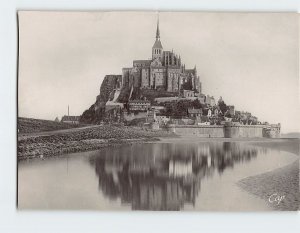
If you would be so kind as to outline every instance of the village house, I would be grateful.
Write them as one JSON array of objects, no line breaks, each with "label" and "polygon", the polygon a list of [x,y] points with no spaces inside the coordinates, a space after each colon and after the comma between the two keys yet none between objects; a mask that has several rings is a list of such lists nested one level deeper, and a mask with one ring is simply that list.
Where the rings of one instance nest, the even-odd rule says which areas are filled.
[{"label": "village house", "polygon": [[170,121],[170,117],[169,117],[162,115],[157,115],[156,118],[157,123],[160,125],[165,125]]},{"label": "village house", "polygon": [[212,116],[218,116],[221,110],[217,109],[219,108],[214,108],[212,112]]},{"label": "village house", "polygon": [[202,113],[202,109],[188,108],[188,116],[191,117],[200,117],[201,116],[203,112]]},{"label": "village house", "polygon": [[71,124],[79,124],[80,118],[80,116],[70,116],[64,115],[61,120],[61,122]]},{"label": "village house", "polygon": [[129,111],[146,111],[151,108],[149,107],[151,106],[150,101],[146,100],[131,100],[131,102],[130,100],[128,104],[129,106]]},{"label": "village house", "polygon": [[212,111],[213,110],[209,109],[207,111],[207,117],[211,117],[212,115]]}]

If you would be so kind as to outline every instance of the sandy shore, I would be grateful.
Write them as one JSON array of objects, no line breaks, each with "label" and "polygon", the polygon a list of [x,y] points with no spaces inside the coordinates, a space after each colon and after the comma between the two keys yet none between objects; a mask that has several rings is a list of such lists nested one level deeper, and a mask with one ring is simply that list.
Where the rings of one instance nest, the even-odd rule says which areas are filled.
[{"label": "sandy shore", "polygon": [[[243,179],[238,182],[238,185],[245,190],[261,198],[266,201],[271,208],[275,210],[294,211],[299,210],[299,201],[300,203],[299,194],[299,158],[296,161],[288,165],[263,174],[248,177]],[[263,142],[258,142],[250,143],[257,146],[266,147],[280,150],[289,152],[299,156],[299,139],[283,139],[261,143]],[[276,202],[275,199],[280,199],[278,198],[283,197],[280,202]]]}]

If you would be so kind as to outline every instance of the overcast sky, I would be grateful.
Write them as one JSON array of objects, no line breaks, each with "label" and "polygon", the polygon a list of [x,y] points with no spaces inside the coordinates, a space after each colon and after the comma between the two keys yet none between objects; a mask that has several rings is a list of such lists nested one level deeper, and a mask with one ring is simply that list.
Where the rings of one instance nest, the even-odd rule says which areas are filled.
[{"label": "overcast sky", "polygon": [[[204,94],[214,95],[217,100],[221,95],[226,103],[234,105],[237,110],[246,110],[257,116],[260,120],[275,123],[281,122],[283,132],[299,131],[300,108],[299,103],[298,50],[298,18],[297,14],[261,13],[200,13],[160,12],[160,32],[162,44],[165,50],[173,50],[180,55],[187,68],[193,68],[196,64],[202,85]],[[102,80],[106,74],[121,74],[123,67],[131,67],[133,59],[149,59],[151,55],[151,49],[155,39],[157,12],[19,12],[19,116],[54,120],[56,116],[60,117],[67,113],[67,106],[70,105],[70,115],[79,115],[94,103],[98,94]]]}]

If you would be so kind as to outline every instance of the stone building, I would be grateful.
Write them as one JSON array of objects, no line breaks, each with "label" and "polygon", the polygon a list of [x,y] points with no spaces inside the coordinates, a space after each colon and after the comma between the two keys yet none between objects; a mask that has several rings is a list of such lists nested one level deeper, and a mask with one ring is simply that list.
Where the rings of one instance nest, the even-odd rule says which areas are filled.
[{"label": "stone building", "polygon": [[64,115],[61,120],[61,122],[71,124],[79,124],[80,118],[80,116],[74,116]]},{"label": "stone building", "polygon": [[195,97],[194,91],[190,90],[183,90],[183,95],[185,98],[194,97]]},{"label": "stone building", "polygon": [[146,100],[131,100],[133,101],[129,101],[128,106],[129,104],[129,111],[147,111],[151,106],[150,101]]},{"label": "stone building", "polygon": [[201,85],[197,71],[196,66],[192,69],[186,69],[184,64],[182,63],[180,55],[175,54],[173,51],[164,51],[160,38],[159,21],[157,23],[156,39],[152,48],[152,59],[146,60],[133,60],[133,67],[127,68],[122,68],[122,83],[123,87],[138,87],[144,89],[148,89],[163,90],[169,92],[179,92],[182,87],[191,90],[195,90],[201,94]]},{"label": "stone building", "polygon": [[188,116],[191,117],[200,117],[203,113],[201,108],[199,109],[192,108],[188,108],[187,112],[188,110]]},{"label": "stone building", "polygon": [[230,105],[228,106],[229,112],[229,114],[232,116],[236,115],[235,114],[235,109],[234,105]]}]

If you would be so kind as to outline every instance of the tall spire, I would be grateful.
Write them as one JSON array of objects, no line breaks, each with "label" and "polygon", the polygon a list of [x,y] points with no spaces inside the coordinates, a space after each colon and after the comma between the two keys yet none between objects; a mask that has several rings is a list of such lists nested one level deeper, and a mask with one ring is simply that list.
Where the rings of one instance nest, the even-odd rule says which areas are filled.
[{"label": "tall spire", "polygon": [[158,14],[157,24],[156,37],[156,39],[160,39],[160,35],[159,26],[159,16]]},{"label": "tall spire", "polygon": [[156,38],[153,46],[152,47],[152,59],[157,58],[158,58],[162,59],[163,55],[163,49],[160,39],[159,21],[159,14],[157,18],[157,23]]}]

